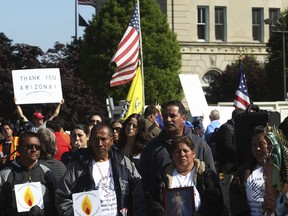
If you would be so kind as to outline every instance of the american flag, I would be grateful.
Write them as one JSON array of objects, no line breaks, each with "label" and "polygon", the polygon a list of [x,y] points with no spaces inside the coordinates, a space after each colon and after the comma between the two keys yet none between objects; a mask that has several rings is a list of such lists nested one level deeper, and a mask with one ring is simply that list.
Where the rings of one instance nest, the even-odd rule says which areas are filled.
[{"label": "american flag", "polygon": [[244,74],[242,62],[240,64],[240,78],[238,87],[235,94],[234,105],[235,108],[241,108],[245,110],[250,104],[250,100],[249,98],[247,85],[245,76]]},{"label": "american flag", "polygon": [[89,5],[95,7],[96,5],[94,4],[96,4],[95,0],[78,0],[78,4],[81,5]]},{"label": "american flag", "polygon": [[139,19],[138,4],[136,3],[133,14],[129,23],[129,25],[117,48],[117,50],[110,63],[114,62],[116,65],[116,73],[114,73],[110,82],[111,87],[128,83],[134,78],[136,73],[138,62],[140,38],[139,31]]}]

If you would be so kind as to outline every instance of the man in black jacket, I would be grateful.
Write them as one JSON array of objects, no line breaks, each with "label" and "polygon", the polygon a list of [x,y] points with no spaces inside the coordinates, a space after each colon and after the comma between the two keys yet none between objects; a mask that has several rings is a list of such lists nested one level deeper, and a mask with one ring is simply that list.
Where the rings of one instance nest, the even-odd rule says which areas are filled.
[{"label": "man in black jacket", "polygon": [[[38,162],[41,148],[40,141],[37,134],[32,132],[24,132],[19,139],[18,151],[21,155],[11,162],[7,164],[5,168],[0,173],[0,215],[10,216],[25,215],[45,216],[58,215],[54,204],[55,200],[54,196],[56,187],[56,181],[54,176],[49,168]],[[37,192],[33,193],[26,192],[31,188],[37,188],[38,192],[42,192],[44,206],[37,207],[41,204],[39,197],[37,196]],[[25,199],[25,194],[30,194],[30,198]],[[42,185],[40,187],[36,187],[36,184]],[[21,200],[17,202],[17,198]]]},{"label": "man in black jacket", "polygon": [[183,136],[189,136],[194,144],[197,158],[204,161],[208,168],[215,170],[214,162],[211,150],[207,143],[203,139],[192,133],[191,129],[183,125],[186,120],[186,109],[180,101],[170,101],[164,106],[163,116],[164,128],[158,136],[146,145],[142,153],[140,161],[140,173],[142,176],[142,181],[146,198],[147,211],[148,215],[158,216],[159,215],[166,215],[162,205],[162,197],[160,197],[161,191],[164,187],[164,185],[161,181],[161,176],[163,173],[166,166],[171,163],[171,159],[170,155],[171,149],[170,140],[176,137]]},{"label": "man in black jacket", "polygon": [[223,173],[224,181],[222,186],[223,190],[224,203],[229,210],[230,203],[229,205],[229,187],[233,177],[233,173],[237,171],[237,154],[236,150],[235,131],[235,119],[236,115],[237,115],[244,112],[244,110],[242,109],[235,109],[232,113],[232,118],[222,125],[220,127],[218,131],[218,134],[216,147],[218,148],[219,156],[218,160],[219,162],[219,173]]},{"label": "man in black jacket", "polygon": [[[73,161],[68,165],[66,174],[59,183],[59,187],[56,191],[56,205],[60,215],[74,215],[73,210],[74,205],[72,198],[72,194],[90,191],[88,192],[97,195],[98,204],[94,202],[89,215],[123,215],[146,216],[146,211],[145,200],[140,176],[136,169],[134,164],[117,149],[113,144],[112,132],[110,126],[103,124],[97,124],[91,131],[91,135],[89,141],[89,148],[77,151],[82,151],[82,153],[78,153],[78,160]],[[100,210],[96,212],[97,209],[101,209]]]}]

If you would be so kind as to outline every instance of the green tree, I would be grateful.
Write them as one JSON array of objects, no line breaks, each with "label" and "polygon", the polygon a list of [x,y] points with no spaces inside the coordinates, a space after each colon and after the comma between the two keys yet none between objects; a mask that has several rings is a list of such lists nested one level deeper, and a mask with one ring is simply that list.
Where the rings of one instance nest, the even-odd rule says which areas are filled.
[{"label": "green tree", "polygon": [[0,105],[1,107],[0,112],[0,116],[6,119],[10,119],[14,117],[15,104],[14,103],[14,97],[12,81],[12,75],[11,71],[18,69],[37,68],[41,67],[41,63],[38,58],[39,56],[43,54],[42,50],[38,47],[21,44],[12,45],[12,41],[6,37],[4,33],[0,33]]},{"label": "green tree", "polygon": [[[18,117],[15,111],[14,97],[12,81],[12,70],[18,69],[49,68],[60,68],[63,96],[65,100],[65,104],[61,108],[60,116],[65,121],[65,129],[69,130],[77,123],[85,123],[88,118],[88,116],[94,113],[98,113],[103,116],[107,116],[105,106],[104,104],[100,104],[98,99],[93,94],[91,86],[86,84],[78,77],[74,75],[74,71],[79,70],[79,54],[82,42],[81,40],[77,40],[68,45],[64,45],[59,43],[55,43],[54,47],[50,49],[45,53],[38,47],[21,44],[12,45],[12,40],[8,39],[3,33],[0,33],[0,113],[0,117],[12,122],[16,121]],[[56,108],[57,104],[29,104],[25,105],[21,105],[22,110],[29,120],[35,110],[40,110],[47,116],[51,116],[52,112]]]},{"label": "green tree", "polygon": [[[165,16],[162,13],[158,4],[155,0],[142,0],[140,3],[140,9],[143,55],[144,76],[145,90],[145,100],[146,104],[151,104],[157,102],[161,103],[171,99],[181,99],[183,94],[178,74],[181,67],[181,60],[180,47],[176,39],[176,35],[170,30]],[[130,85],[128,84],[110,88],[110,83],[114,70],[109,67],[109,63],[116,50],[117,46],[128,26],[134,7],[135,2],[123,0],[108,0],[104,5],[100,13],[87,28],[84,35],[84,43],[81,52],[81,74],[79,74],[84,80],[92,84],[97,95],[102,102],[108,96],[112,96],[115,102],[126,98]]]},{"label": "green tree", "polygon": [[[283,100],[284,96],[284,92],[283,87],[284,82],[283,77],[284,77],[283,70],[283,39],[281,31],[288,31],[288,8],[283,12],[281,17],[272,29],[271,35],[267,45],[267,50],[269,54],[269,60],[266,66],[267,76],[267,85],[269,88],[269,99],[275,101],[279,100]],[[285,49],[287,54],[288,41],[288,36],[286,32],[285,38],[285,42],[286,46]],[[287,55],[286,56],[286,75],[287,73]]]},{"label": "green tree", "polygon": [[[255,101],[267,101],[268,99],[267,94],[268,90],[266,84],[266,74],[264,69],[262,65],[252,56],[245,55],[242,61],[244,74],[245,74],[247,83],[250,100]],[[232,65],[227,65],[226,69],[223,72],[218,78],[219,83],[211,83],[209,88],[208,95],[212,98],[216,99],[213,103],[222,102],[233,102],[236,90],[239,83],[239,62],[237,61],[230,64]]]},{"label": "green tree", "polygon": [[[61,77],[63,96],[65,100],[65,104],[61,108],[61,115],[65,120],[67,129],[71,129],[76,123],[86,123],[89,116],[96,113],[101,115],[104,120],[107,115],[106,108],[105,104],[99,102],[98,98],[93,94],[92,86],[86,83],[81,79],[75,75],[79,70],[79,64],[80,50],[82,45],[82,41],[81,39],[75,40],[70,44],[66,45],[59,43],[55,43],[54,47],[48,50],[42,57],[43,61],[42,64],[49,68],[54,67],[61,69]],[[50,105],[49,110],[46,111],[52,112],[55,109]]]}]

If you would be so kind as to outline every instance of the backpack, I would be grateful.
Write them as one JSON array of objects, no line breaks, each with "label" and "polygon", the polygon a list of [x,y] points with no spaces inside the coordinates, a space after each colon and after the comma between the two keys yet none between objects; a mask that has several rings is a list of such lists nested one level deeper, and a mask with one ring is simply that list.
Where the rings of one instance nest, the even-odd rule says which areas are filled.
[{"label": "backpack", "polygon": [[210,146],[214,160],[214,161],[218,161],[219,159],[219,150],[217,145],[218,141],[219,132],[219,128],[215,128],[215,130],[211,133],[207,135],[207,139],[206,141],[209,146]]}]

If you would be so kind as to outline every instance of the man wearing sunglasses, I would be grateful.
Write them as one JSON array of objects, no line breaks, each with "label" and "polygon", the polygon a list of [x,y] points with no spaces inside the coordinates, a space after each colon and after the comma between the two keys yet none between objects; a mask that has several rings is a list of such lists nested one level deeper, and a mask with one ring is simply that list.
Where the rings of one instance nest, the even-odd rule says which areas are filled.
[{"label": "man wearing sunglasses", "polygon": [[[21,200],[22,196],[25,202],[25,195],[29,194],[30,198],[29,197],[25,211],[29,211],[29,215],[57,215],[54,203],[54,194],[56,187],[56,180],[49,168],[43,165],[38,162],[41,150],[40,141],[37,134],[32,132],[26,132],[20,135],[18,149],[20,155],[16,159],[6,165],[6,166],[0,173],[0,215],[9,215],[13,216],[22,215],[19,203],[23,203]],[[38,207],[39,203],[36,201],[40,199],[37,195],[42,194],[43,202],[44,206]],[[30,194],[26,191],[22,194],[21,190],[16,188],[26,188],[30,190]],[[34,189],[36,184],[41,185],[37,190],[39,193],[35,193]]]}]

